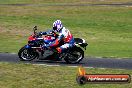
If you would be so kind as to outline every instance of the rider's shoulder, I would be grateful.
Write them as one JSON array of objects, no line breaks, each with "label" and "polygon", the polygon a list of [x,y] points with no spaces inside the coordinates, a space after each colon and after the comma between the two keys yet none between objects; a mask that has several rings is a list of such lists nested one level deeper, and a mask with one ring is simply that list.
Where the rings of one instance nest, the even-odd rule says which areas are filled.
[{"label": "rider's shoulder", "polygon": [[64,28],[63,26],[62,31],[70,30],[65,27]]},{"label": "rider's shoulder", "polygon": [[67,27],[63,27],[62,30],[65,30],[66,28]]},{"label": "rider's shoulder", "polygon": [[64,26],[61,31],[63,33],[67,30]]}]

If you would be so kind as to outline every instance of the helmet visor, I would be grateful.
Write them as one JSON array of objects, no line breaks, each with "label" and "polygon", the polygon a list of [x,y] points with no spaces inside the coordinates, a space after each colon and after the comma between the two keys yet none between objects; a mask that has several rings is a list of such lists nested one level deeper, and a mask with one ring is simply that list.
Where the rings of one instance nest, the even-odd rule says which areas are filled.
[{"label": "helmet visor", "polygon": [[57,26],[56,26],[52,28],[54,29],[52,30],[57,30]]}]

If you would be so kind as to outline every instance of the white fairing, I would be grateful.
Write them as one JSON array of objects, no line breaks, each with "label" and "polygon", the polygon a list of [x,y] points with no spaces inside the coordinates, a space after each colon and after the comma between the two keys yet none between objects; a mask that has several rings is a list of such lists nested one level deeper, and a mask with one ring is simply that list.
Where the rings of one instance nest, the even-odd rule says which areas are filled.
[{"label": "white fairing", "polygon": [[86,43],[86,42],[83,38],[82,40],[84,41],[77,44],[76,42],[75,45],[83,44],[81,43]]},{"label": "white fairing", "polygon": [[87,42],[83,39],[82,38],[84,44],[85,43]]},{"label": "white fairing", "polygon": [[42,38],[36,38],[39,39],[44,39]]}]

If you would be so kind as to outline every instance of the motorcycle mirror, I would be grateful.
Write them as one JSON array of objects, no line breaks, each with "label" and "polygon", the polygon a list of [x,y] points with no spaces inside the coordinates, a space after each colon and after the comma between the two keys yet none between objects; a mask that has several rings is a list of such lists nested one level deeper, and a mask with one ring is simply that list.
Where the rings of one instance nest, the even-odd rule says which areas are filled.
[{"label": "motorcycle mirror", "polygon": [[34,32],[34,34],[36,34],[37,26],[34,26],[33,30]]},{"label": "motorcycle mirror", "polygon": [[32,29],[37,30],[37,26],[33,26],[35,27]]}]

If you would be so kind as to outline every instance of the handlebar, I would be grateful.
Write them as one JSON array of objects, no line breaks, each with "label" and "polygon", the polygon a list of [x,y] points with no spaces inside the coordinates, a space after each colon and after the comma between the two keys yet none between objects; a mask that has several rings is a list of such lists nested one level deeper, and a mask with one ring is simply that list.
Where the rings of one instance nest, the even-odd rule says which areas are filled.
[{"label": "handlebar", "polygon": [[[39,36],[37,37],[41,36],[43,36],[35,31],[38,30],[37,27],[38,26],[34,26],[33,28],[34,36]],[[57,35],[56,32],[52,31],[51,33],[45,35],[49,36],[53,36],[52,35],[56,36]]]}]

